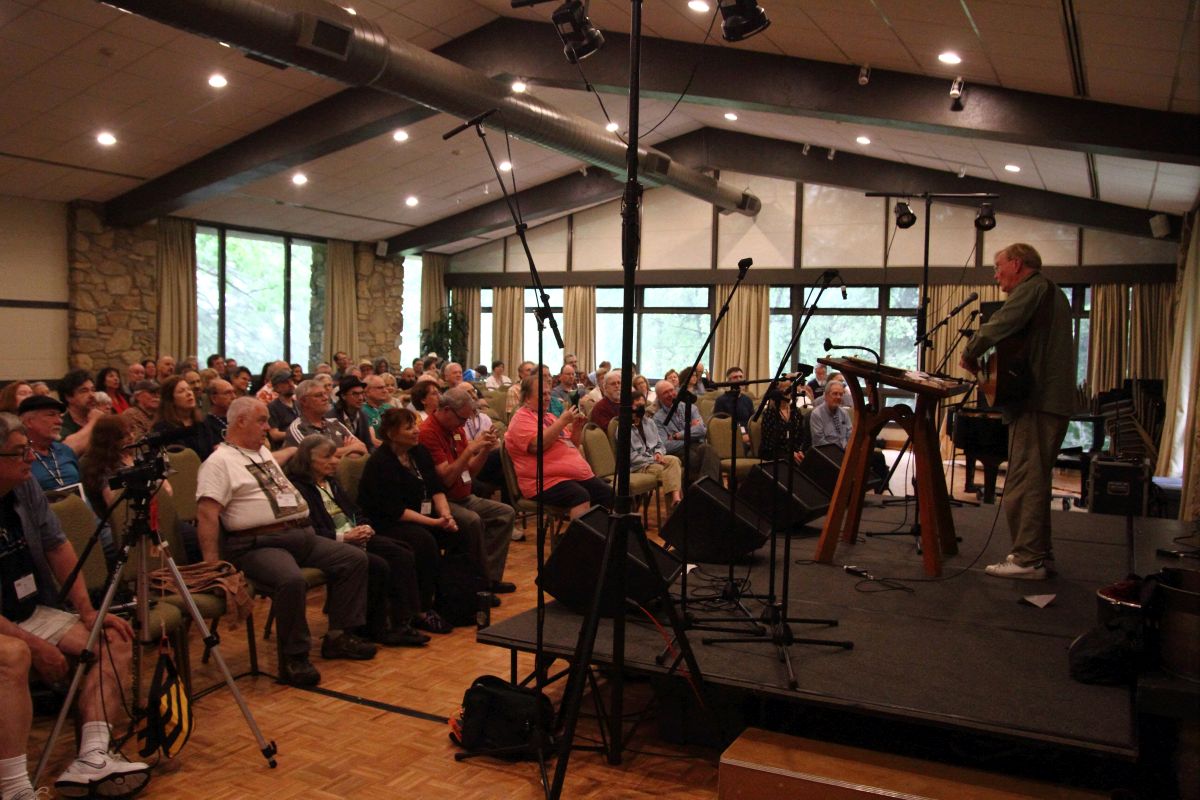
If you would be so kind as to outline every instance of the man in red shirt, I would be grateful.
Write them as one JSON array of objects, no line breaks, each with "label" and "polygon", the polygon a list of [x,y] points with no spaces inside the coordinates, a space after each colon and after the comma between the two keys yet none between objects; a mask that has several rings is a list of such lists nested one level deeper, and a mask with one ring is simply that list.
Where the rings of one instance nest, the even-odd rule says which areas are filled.
[{"label": "man in red shirt", "polygon": [[620,369],[609,370],[605,375],[601,388],[603,396],[593,407],[590,417],[590,421],[606,431],[611,420],[619,415],[619,408],[622,374]]},{"label": "man in red shirt", "polygon": [[460,531],[464,532],[470,545],[473,559],[494,593],[515,592],[515,584],[502,580],[515,519],[515,511],[506,504],[479,497],[472,493],[472,479],[486,463],[488,454],[499,446],[498,438],[493,430],[483,432],[476,439],[470,440],[462,426],[475,412],[474,400],[464,388],[455,387],[441,395],[437,409],[420,426],[420,442],[430,453],[450,503],[451,511]]}]

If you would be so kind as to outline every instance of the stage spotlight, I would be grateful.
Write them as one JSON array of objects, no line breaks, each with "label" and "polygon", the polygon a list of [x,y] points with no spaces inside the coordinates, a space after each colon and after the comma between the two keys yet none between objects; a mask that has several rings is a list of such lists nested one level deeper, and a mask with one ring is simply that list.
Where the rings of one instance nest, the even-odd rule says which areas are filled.
[{"label": "stage spotlight", "polygon": [[908,202],[904,201],[898,201],[894,208],[895,219],[896,227],[900,229],[906,229],[910,228],[916,223],[917,219]]},{"label": "stage spotlight", "polygon": [[741,41],[766,29],[771,24],[765,13],[755,0],[719,0],[719,9],[723,18],[722,31],[723,38],[727,41],[734,42]]},{"label": "stage spotlight", "polygon": [[983,231],[990,231],[996,227],[996,223],[995,214],[991,203],[982,203],[977,214],[974,224],[977,229]]},{"label": "stage spotlight", "polygon": [[601,32],[593,26],[587,15],[588,5],[587,0],[567,0],[552,14],[552,20],[564,45],[564,54],[569,63],[575,64],[599,50],[604,45],[604,38]]},{"label": "stage spotlight", "polygon": [[960,98],[963,92],[964,84],[964,80],[962,76],[957,76],[952,82],[949,92],[949,96],[954,99]]},{"label": "stage spotlight", "polygon": [[870,80],[871,70],[869,65],[863,65],[860,69],[858,80],[858,84],[861,86],[867,86]]}]

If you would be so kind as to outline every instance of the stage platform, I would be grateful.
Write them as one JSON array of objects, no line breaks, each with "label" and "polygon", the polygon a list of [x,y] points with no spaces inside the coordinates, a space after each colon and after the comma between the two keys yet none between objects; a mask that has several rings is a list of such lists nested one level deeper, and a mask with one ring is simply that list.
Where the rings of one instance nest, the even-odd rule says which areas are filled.
[{"label": "stage platform", "polygon": [[[795,636],[853,640],[852,651],[800,644],[790,648],[800,687],[793,692],[773,646],[757,644],[701,644],[700,637],[720,635],[694,631],[689,637],[707,682],[831,709],[1007,738],[1131,760],[1137,757],[1137,736],[1130,689],[1079,684],[1068,675],[1067,649],[1073,638],[1097,624],[1096,590],[1133,572],[1144,574],[1172,564],[1160,560],[1154,553],[1194,526],[1164,519],[1135,518],[1131,560],[1124,517],[1074,512],[1052,512],[1058,575],[1046,581],[1014,581],[987,577],[983,567],[1006,556],[1010,539],[997,505],[954,509],[960,553],[946,559],[941,579],[925,579],[913,537],[869,535],[912,528],[913,508],[900,505],[883,507],[869,497],[858,543],[840,545],[833,565],[810,564],[821,520],[812,523],[811,536],[793,536],[790,617],[839,619],[838,628],[793,625]],[[633,672],[664,673],[654,660],[665,642],[657,629],[631,615],[627,626],[626,667]],[[582,617],[551,601],[546,610],[545,651],[560,658],[572,655]],[[478,633],[479,642],[525,652],[534,650],[535,611],[529,611]],[[738,577],[749,576],[752,593],[768,589],[766,547],[734,571]],[[703,566],[689,578],[690,595],[710,592],[708,576],[724,576],[726,568]],[[594,663],[606,665],[611,657],[611,624],[604,620],[597,638]],[[909,592],[845,573],[842,564],[864,568],[875,578],[900,579]],[[1054,600],[1043,609],[1022,601],[1025,595],[1054,594]],[[707,613],[696,604],[689,609],[701,616]],[[762,607],[749,600],[755,614]]]}]

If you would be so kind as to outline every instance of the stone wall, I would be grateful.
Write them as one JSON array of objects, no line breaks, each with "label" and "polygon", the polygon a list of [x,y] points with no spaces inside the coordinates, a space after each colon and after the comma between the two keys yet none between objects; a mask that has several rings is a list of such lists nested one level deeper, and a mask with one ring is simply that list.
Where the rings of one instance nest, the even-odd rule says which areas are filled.
[{"label": "stone wall", "polygon": [[102,222],[99,204],[80,201],[71,205],[68,212],[69,258],[69,359],[71,367],[95,370],[105,366],[122,367],[155,354],[157,345],[157,229],[153,223],[131,228],[110,228]]},{"label": "stone wall", "polygon": [[396,343],[401,330],[402,316],[403,260],[399,258],[376,258],[373,243],[357,243],[355,255],[358,317],[358,351],[351,357],[386,358],[393,367],[399,362],[399,352]]}]

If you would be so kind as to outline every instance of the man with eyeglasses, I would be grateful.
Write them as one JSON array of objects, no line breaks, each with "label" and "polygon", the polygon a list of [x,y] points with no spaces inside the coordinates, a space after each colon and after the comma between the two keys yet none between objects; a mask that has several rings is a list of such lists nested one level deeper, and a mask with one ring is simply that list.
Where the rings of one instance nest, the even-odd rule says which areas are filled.
[{"label": "man with eyeglasses", "polygon": [[499,440],[494,430],[483,431],[476,439],[469,439],[463,426],[475,413],[474,400],[466,389],[457,386],[441,395],[437,409],[420,426],[420,442],[430,453],[450,504],[452,514],[460,530],[466,534],[473,560],[495,594],[515,591],[515,584],[502,580],[516,514],[509,505],[473,495],[472,478],[486,465],[488,454],[499,446]]},{"label": "man with eyeglasses", "polygon": [[[78,559],[30,471],[35,455],[20,421],[12,414],[0,413],[0,709],[0,786],[6,799],[29,800],[37,796],[29,782],[26,751],[32,716],[28,677],[31,669],[49,684],[60,684],[70,676],[68,658],[77,658],[84,650],[97,616],[80,576],[66,593],[73,612],[57,607],[57,584],[65,583]],[[149,781],[149,766],[129,761],[110,749],[110,726],[105,713],[122,708],[122,691],[129,678],[132,653],[132,629],[126,621],[111,614],[105,618],[95,664],[83,676],[77,700],[81,739],[78,756],[54,784],[62,796],[127,796],[137,792]]]},{"label": "man with eyeglasses", "polygon": [[306,436],[318,434],[330,439],[336,444],[338,457],[343,457],[350,453],[367,454],[367,446],[348,428],[338,420],[327,418],[327,414],[330,409],[330,403],[328,391],[321,382],[314,379],[302,381],[296,388],[295,395],[299,416],[290,424],[284,444],[285,448],[296,447]]}]

